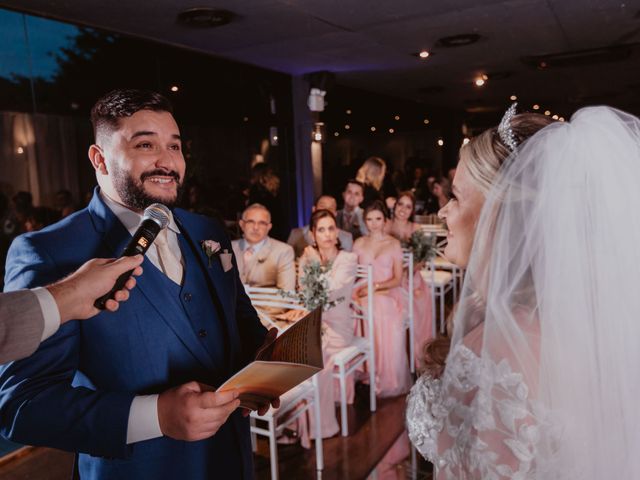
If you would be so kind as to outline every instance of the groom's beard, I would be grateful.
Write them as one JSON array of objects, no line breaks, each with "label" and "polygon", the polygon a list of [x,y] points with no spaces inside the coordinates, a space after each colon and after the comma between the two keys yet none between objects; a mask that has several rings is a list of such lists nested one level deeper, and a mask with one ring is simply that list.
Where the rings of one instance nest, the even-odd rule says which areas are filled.
[{"label": "groom's beard", "polygon": [[[143,173],[138,181],[127,173],[117,168],[112,166],[113,185],[124,205],[135,210],[143,210],[154,203],[160,203],[170,208],[175,207],[179,202],[182,196],[184,189],[178,173],[174,171],[167,172],[160,170],[155,170]],[[146,191],[144,185],[144,180],[153,175],[172,176],[177,184],[176,193],[173,198],[154,196]]]}]

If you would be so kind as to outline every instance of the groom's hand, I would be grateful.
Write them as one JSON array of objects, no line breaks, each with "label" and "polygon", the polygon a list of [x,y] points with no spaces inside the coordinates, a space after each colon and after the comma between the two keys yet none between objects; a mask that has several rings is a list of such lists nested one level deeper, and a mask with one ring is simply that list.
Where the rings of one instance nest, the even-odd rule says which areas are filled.
[{"label": "groom's hand", "polygon": [[196,382],[190,382],[161,393],[158,398],[158,416],[160,428],[164,435],[179,440],[194,441],[208,438],[215,434],[221,426],[225,423],[229,416],[240,404],[237,391],[214,392],[213,387]]}]

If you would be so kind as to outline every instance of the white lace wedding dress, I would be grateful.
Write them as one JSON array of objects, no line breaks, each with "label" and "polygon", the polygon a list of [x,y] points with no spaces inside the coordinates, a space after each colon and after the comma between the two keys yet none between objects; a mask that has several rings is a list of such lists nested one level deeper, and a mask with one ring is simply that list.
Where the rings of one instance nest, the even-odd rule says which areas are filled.
[{"label": "white lace wedding dress", "polygon": [[460,344],[452,349],[443,378],[437,379],[427,374],[419,378],[408,396],[407,417],[407,426],[410,439],[419,452],[437,467],[439,479],[460,479],[469,478],[489,480],[531,478],[534,473],[539,434],[539,421],[547,417],[529,398],[529,390],[521,375],[512,371],[506,358],[496,363],[485,359],[481,359],[467,346]]}]

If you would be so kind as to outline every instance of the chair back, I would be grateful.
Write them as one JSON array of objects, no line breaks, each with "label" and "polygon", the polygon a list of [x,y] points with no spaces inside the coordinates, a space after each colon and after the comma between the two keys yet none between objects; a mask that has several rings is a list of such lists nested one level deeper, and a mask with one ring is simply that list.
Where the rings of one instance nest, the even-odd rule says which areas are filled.
[{"label": "chair back", "polygon": [[[375,347],[374,324],[373,297],[374,292],[373,281],[373,268],[371,264],[366,265],[358,264],[356,271],[356,278],[355,283],[361,285],[366,282],[367,288],[367,306],[366,310],[357,302],[351,301],[351,308],[353,317],[356,318],[357,323],[360,328],[365,321],[367,325],[369,334],[367,339],[369,343],[369,347],[372,359],[370,368],[375,369]],[[361,336],[365,337],[363,329],[361,328]]]},{"label": "chair back", "polygon": [[245,291],[249,297],[252,304],[256,310],[260,318],[265,322],[278,330],[280,335],[285,329],[278,325],[270,315],[269,309],[292,310],[305,310],[305,308],[297,299],[283,297],[280,290],[274,287],[256,287],[244,285]]}]

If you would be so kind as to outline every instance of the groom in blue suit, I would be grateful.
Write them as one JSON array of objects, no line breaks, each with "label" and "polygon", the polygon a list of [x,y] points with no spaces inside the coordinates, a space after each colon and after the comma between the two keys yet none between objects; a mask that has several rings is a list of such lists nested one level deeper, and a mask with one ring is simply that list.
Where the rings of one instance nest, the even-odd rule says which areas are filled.
[{"label": "groom in blue suit", "polygon": [[[29,358],[0,367],[0,434],[16,442],[54,447],[79,453],[76,467],[82,479],[221,479],[254,478],[248,420],[238,409],[237,392],[216,393],[214,389],[253,358],[266,335],[240,281],[235,261],[231,261],[232,246],[219,224],[208,218],[174,208],[172,218],[147,253],[137,287],[116,313],[102,314],[87,322],[68,322]],[[16,238],[7,257],[5,285],[7,291],[44,285],[70,273],[89,258],[119,256],[139,224],[143,209],[155,201],[174,207],[186,171],[179,132],[167,99],[154,92],[118,89],[99,100],[91,111],[96,143],[88,150],[99,183],[89,207],[43,230]],[[209,258],[201,246],[206,239],[220,243],[220,251]]]}]

